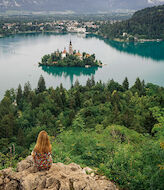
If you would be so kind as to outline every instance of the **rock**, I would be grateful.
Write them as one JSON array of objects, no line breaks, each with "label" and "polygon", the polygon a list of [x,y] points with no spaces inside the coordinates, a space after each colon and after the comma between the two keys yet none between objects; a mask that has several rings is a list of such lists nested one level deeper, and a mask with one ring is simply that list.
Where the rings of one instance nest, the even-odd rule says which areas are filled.
[{"label": "rock", "polygon": [[78,165],[74,163],[69,164],[67,167],[71,167],[69,168],[74,172],[78,170],[82,170],[82,168]]},{"label": "rock", "polygon": [[18,188],[18,182],[14,180],[10,181],[10,182],[6,184],[5,189],[6,190],[17,190]]},{"label": "rock", "polygon": [[4,180],[4,184],[5,182],[6,184],[10,182],[10,179],[9,178],[5,178]]},{"label": "rock", "polygon": [[90,169],[92,168],[86,167],[82,169],[84,170],[83,171],[87,174],[90,174],[94,172],[94,170]]},{"label": "rock", "polygon": [[[11,168],[0,171],[0,190],[18,190],[16,189],[23,190],[43,190],[47,189],[52,190],[104,190],[117,190],[116,186],[113,183],[106,179],[106,177],[95,175],[93,170],[92,169],[87,167],[83,169],[78,165],[74,163],[67,165],[65,165],[61,163],[53,163],[52,166],[49,171],[37,171],[35,167],[33,166],[32,157],[30,156],[24,160],[17,164],[17,172],[13,172]],[[90,173],[90,175],[87,174]]]},{"label": "rock", "polygon": [[25,170],[29,168],[33,165],[32,156],[28,156],[25,160],[23,160],[17,164],[17,171],[20,172]]},{"label": "rock", "polygon": [[92,178],[93,177],[95,176],[95,173],[92,173],[90,174]]},{"label": "rock", "polygon": [[0,185],[4,184],[3,183],[3,179],[1,177],[0,179]]}]

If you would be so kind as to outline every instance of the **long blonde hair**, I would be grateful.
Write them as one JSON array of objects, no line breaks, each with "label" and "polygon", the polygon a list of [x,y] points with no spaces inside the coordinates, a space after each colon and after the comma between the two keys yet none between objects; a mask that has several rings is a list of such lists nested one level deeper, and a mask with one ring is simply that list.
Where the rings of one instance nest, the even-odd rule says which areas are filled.
[{"label": "long blonde hair", "polygon": [[36,146],[35,144],[34,150],[35,152],[40,153],[46,153],[51,152],[52,145],[51,147],[50,141],[48,135],[46,131],[41,131],[38,136]]}]

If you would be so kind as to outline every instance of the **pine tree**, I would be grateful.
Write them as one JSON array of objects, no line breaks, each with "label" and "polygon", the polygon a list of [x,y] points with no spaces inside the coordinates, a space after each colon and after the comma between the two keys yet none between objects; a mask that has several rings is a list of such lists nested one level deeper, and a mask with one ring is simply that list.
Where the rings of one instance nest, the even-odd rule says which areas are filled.
[{"label": "pine tree", "polygon": [[8,114],[4,116],[1,121],[0,130],[0,135],[3,139],[3,137],[6,138],[11,138],[13,136],[15,125],[15,119],[13,115],[14,114]]},{"label": "pine tree", "polygon": [[135,83],[133,87],[132,88],[133,93],[134,92],[138,92],[138,95],[141,96],[145,94],[145,85],[144,81],[140,82],[142,81],[138,78],[137,78]]},{"label": "pine tree", "polygon": [[37,93],[40,93],[46,90],[45,80],[44,79],[42,75],[41,75],[39,79],[37,89]]},{"label": "pine tree", "polygon": [[78,80],[78,79],[75,81],[74,88],[78,88],[80,85],[79,81]]},{"label": "pine tree", "polygon": [[92,84],[91,85],[91,81],[88,77],[87,83],[86,81],[86,86],[89,88],[91,88]]},{"label": "pine tree", "polygon": [[22,102],[23,93],[22,92],[22,88],[20,84],[19,85],[17,91],[16,101],[18,106],[20,107]]},{"label": "pine tree", "polygon": [[127,78],[126,76],[122,84],[122,85],[125,90],[128,90],[129,88],[129,83]]},{"label": "pine tree", "polygon": [[60,94],[63,105],[67,104],[66,103],[66,96],[65,91],[61,83],[60,86]]},{"label": "pine tree", "polygon": [[25,82],[23,95],[25,97],[28,97],[29,93],[30,95],[31,87],[29,80],[26,84]]},{"label": "pine tree", "polygon": [[61,96],[59,87],[57,87],[56,91],[55,89],[54,98],[54,102],[56,103],[59,110],[64,108],[63,102]]},{"label": "pine tree", "polygon": [[24,143],[24,133],[22,129],[23,128],[19,128],[18,132],[17,141],[18,145],[22,145],[23,147]]},{"label": "pine tree", "polygon": [[93,75],[92,74],[91,81],[91,85],[94,86],[95,86],[95,80]]},{"label": "pine tree", "polygon": [[139,78],[137,78],[135,83],[134,86],[138,91],[141,91],[142,90],[142,86],[141,82]]},{"label": "pine tree", "polygon": [[81,98],[79,90],[77,90],[75,94],[75,101],[76,107],[80,107],[81,105]]}]

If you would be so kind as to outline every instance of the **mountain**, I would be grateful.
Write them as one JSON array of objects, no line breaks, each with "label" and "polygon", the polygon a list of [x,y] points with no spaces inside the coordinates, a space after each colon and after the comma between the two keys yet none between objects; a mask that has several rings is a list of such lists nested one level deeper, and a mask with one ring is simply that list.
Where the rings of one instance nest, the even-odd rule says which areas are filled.
[{"label": "mountain", "polygon": [[132,0],[134,1],[130,0],[109,0],[108,3],[109,1],[109,5],[110,9],[131,9],[138,10],[146,7],[158,5],[164,3],[164,0]]},{"label": "mountain", "polygon": [[112,24],[109,23],[101,26],[101,31],[102,35],[108,38],[113,39],[117,39],[125,41],[143,39],[163,39],[164,41],[164,5],[159,5],[161,6],[157,6],[143,9],[136,12],[134,14],[131,18],[125,21],[119,22]]},{"label": "mountain", "polygon": [[164,0],[123,0],[125,1],[119,0],[69,0],[20,0],[0,0],[0,11],[12,10],[35,11],[68,11],[68,10],[79,13],[79,12],[83,13],[84,12],[94,12],[105,11],[121,9],[134,9],[136,10],[150,6],[158,5],[164,3]]}]

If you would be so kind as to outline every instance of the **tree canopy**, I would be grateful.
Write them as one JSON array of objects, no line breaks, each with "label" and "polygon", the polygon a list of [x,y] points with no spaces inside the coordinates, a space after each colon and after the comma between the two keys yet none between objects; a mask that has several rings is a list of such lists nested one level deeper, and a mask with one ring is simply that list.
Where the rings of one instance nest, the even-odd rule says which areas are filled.
[{"label": "tree canopy", "polygon": [[163,128],[164,120],[164,88],[151,84],[146,84],[137,77],[135,84],[130,87],[127,77],[121,85],[113,80],[109,80],[106,84],[100,81],[96,82],[93,76],[87,80],[86,85],[82,86],[77,80],[68,91],[61,85],[55,89],[46,87],[44,78],[41,75],[36,89],[32,90],[29,82],[25,84],[23,90],[20,84],[17,90],[8,90],[0,103],[0,169],[10,166],[14,166],[18,160],[29,155],[36,141],[38,133],[42,130],[46,130],[50,136],[51,142],[53,145],[53,160],[56,162],[64,162],[66,163],[75,162],[82,165],[98,168],[98,171],[117,183],[121,188],[130,189],[150,189],[150,183],[152,189],[162,189],[164,184],[163,175],[164,177],[164,158],[164,132]]},{"label": "tree canopy", "polygon": [[159,6],[148,8],[135,12],[133,16],[130,19],[112,24],[109,23],[101,25],[100,34],[107,37],[108,38],[113,39],[118,38],[120,39],[132,41],[136,39],[163,39],[164,41],[164,5],[160,5],[162,6]]}]

